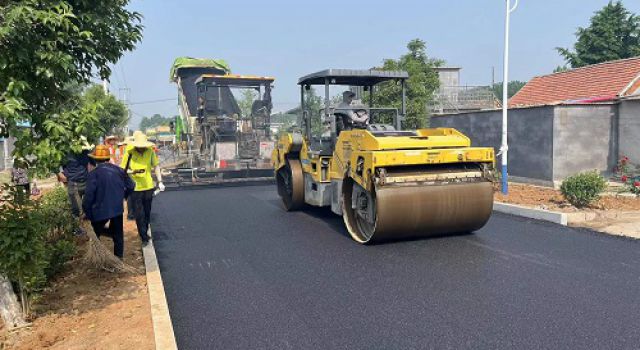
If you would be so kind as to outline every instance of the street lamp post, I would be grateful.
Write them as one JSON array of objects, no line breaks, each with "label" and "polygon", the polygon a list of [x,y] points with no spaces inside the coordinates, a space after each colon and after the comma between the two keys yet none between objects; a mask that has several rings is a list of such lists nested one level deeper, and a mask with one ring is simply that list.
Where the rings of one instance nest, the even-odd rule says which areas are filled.
[{"label": "street lamp post", "polygon": [[516,9],[519,0],[516,0],[512,8],[511,4],[511,0],[505,0],[506,4],[505,22],[504,45],[503,79],[503,84],[502,88],[503,92],[502,101],[502,140],[500,150],[501,158],[502,190],[502,194],[508,194],[508,112],[508,84],[509,54],[509,38],[510,16],[512,12]]}]

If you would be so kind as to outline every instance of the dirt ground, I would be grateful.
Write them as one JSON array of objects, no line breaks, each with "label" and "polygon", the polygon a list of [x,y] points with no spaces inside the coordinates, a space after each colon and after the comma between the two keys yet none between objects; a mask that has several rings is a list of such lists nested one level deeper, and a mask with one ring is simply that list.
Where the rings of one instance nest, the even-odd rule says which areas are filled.
[{"label": "dirt ground", "polygon": [[509,193],[506,197],[496,188],[495,200],[501,202],[535,207],[548,210],[564,212],[570,212],[608,210],[631,211],[635,211],[640,210],[640,199],[636,197],[627,197],[611,195],[604,195],[598,201],[587,208],[579,209],[575,208],[564,199],[560,191],[551,188],[520,184],[509,184]]},{"label": "dirt ground", "polygon": [[[31,326],[14,332],[8,333],[0,327],[0,349],[58,349],[62,350],[87,349],[155,349],[150,309],[142,254],[134,222],[125,220],[125,262],[139,269],[136,275],[114,274],[89,268],[79,259],[70,262],[67,271],[61,274],[44,293],[35,307],[35,317]],[[113,246],[110,239],[102,238],[103,243],[111,250]]]},{"label": "dirt ground", "polygon": [[503,196],[497,188],[494,197],[496,201],[527,206],[542,209],[577,214],[584,213],[589,215],[589,219],[570,222],[571,226],[585,227],[604,233],[640,239],[640,197],[629,197],[612,194],[603,195],[597,202],[586,208],[578,209],[566,202],[559,191],[550,188],[519,184],[510,184],[508,196]]}]

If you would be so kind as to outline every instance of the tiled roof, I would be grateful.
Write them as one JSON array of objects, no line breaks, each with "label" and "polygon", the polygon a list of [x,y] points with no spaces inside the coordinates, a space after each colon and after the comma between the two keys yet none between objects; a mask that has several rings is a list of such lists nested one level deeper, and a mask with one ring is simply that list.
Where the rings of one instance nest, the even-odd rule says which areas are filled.
[{"label": "tiled roof", "polygon": [[563,72],[533,78],[515,95],[509,100],[509,105],[514,107],[521,106],[549,105],[573,102],[596,102],[614,99],[640,91],[640,56],[632,58],[613,61],[587,66]]}]

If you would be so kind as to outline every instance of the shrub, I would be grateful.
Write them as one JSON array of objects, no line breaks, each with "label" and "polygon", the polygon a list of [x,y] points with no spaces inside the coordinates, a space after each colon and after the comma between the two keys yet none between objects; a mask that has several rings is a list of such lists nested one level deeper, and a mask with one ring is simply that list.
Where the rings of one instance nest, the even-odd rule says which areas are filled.
[{"label": "shrub", "polygon": [[47,246],[46,255],[47,265],[44,272],[47,279],[49,279],[62,271],[66,263],[76,255],[77,251],[76,244],[70,240],[63,239],[57,241],[52,244]]},{"label": "shrub", "polygon": [[77,251],[76,246],[73,240],[73,233],[78,227],[79,223],[71,214],[70,204],[67,193],[64,187],[59,186],[46,193],[42,196],[36,214],[41,221],[45,223],[45,232],[44,239],[46,246],[46,254],[45,258],[47,262],[45,273],[46,277],[49,278],[62,271],[65,263],[74,257]]},{"label": "shrub", "polygon": [[43,195],[40,200],[39,213],[43,221],[47,224],[48,230],[46,239],[50,244],[59,239],[72,239],[71,234],[78,229],[79,222],[71,215],[71,208],[66,189],[62,186],[58,186]]},{"label": "shrub", "polygon": [[576,207],[584,207],[590,204],[599,198],[600,193],[602,193],[606,187],[607,184],[605,179],[596,171],[590,171],[572,176],[564,180],[561,186],[560,190],[566,200]]},{"label": "shrub", "polygon": [[616,176],[625,186],[627,191],[640,196],[640,173],[637,168],[634,173],[631,169],[630,162],[629,158],[625,156],[621,156],[619,161],[614,170]]},{"label": "shrub", "polygon": [[49,279],[62,270],[65,263],[75,255],[76,247],[73,241],[72,233],[77,224],[70,213],[68,200],[64,188],[57,188],[47,193],[39,200],[33,200],[23,194],[17,187],[6,185],[2,187],[0,202],[0,257],[0,273],[4,274],[17,285],[20,293],[23,310],[28,315],[31,303]]},{"label": "shrub", "polygon": [[0,203],[0,253],[0,272],[18,285],[24,314],[28,314],[32,294],[41,288],[46,279],[44,271],[47,265],[44,235],[46,228],[44,223],[39,219],[38,215],[33,215],[38,207],[38,203],[30,199],[14,186],[5,185]]}]

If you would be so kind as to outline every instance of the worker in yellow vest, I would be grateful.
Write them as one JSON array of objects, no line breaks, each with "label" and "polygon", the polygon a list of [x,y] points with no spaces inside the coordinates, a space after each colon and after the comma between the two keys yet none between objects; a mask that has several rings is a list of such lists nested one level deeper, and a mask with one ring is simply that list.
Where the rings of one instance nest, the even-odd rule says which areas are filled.
[{"label": "worker in yellow vest", "polygon": [[133,194],[131,195],[133,204],[136,223],[139,235],[142,241],[143,246],[147,245],[150,239],[148,232],[150,220],[151,206],[154,193],[156,188],[152,176],[152,171],[156,173],[157,187],[160,191],[164,191],[165,187],[162,181],[162,176],[158,158],[153,149],[154,144],[148,141],[146,135],[139,131],[135,131],[133,137],[133,141],[128,144],[125,156],[122,159],[121,166],[125,171],[134,181],[136,185]]}]

